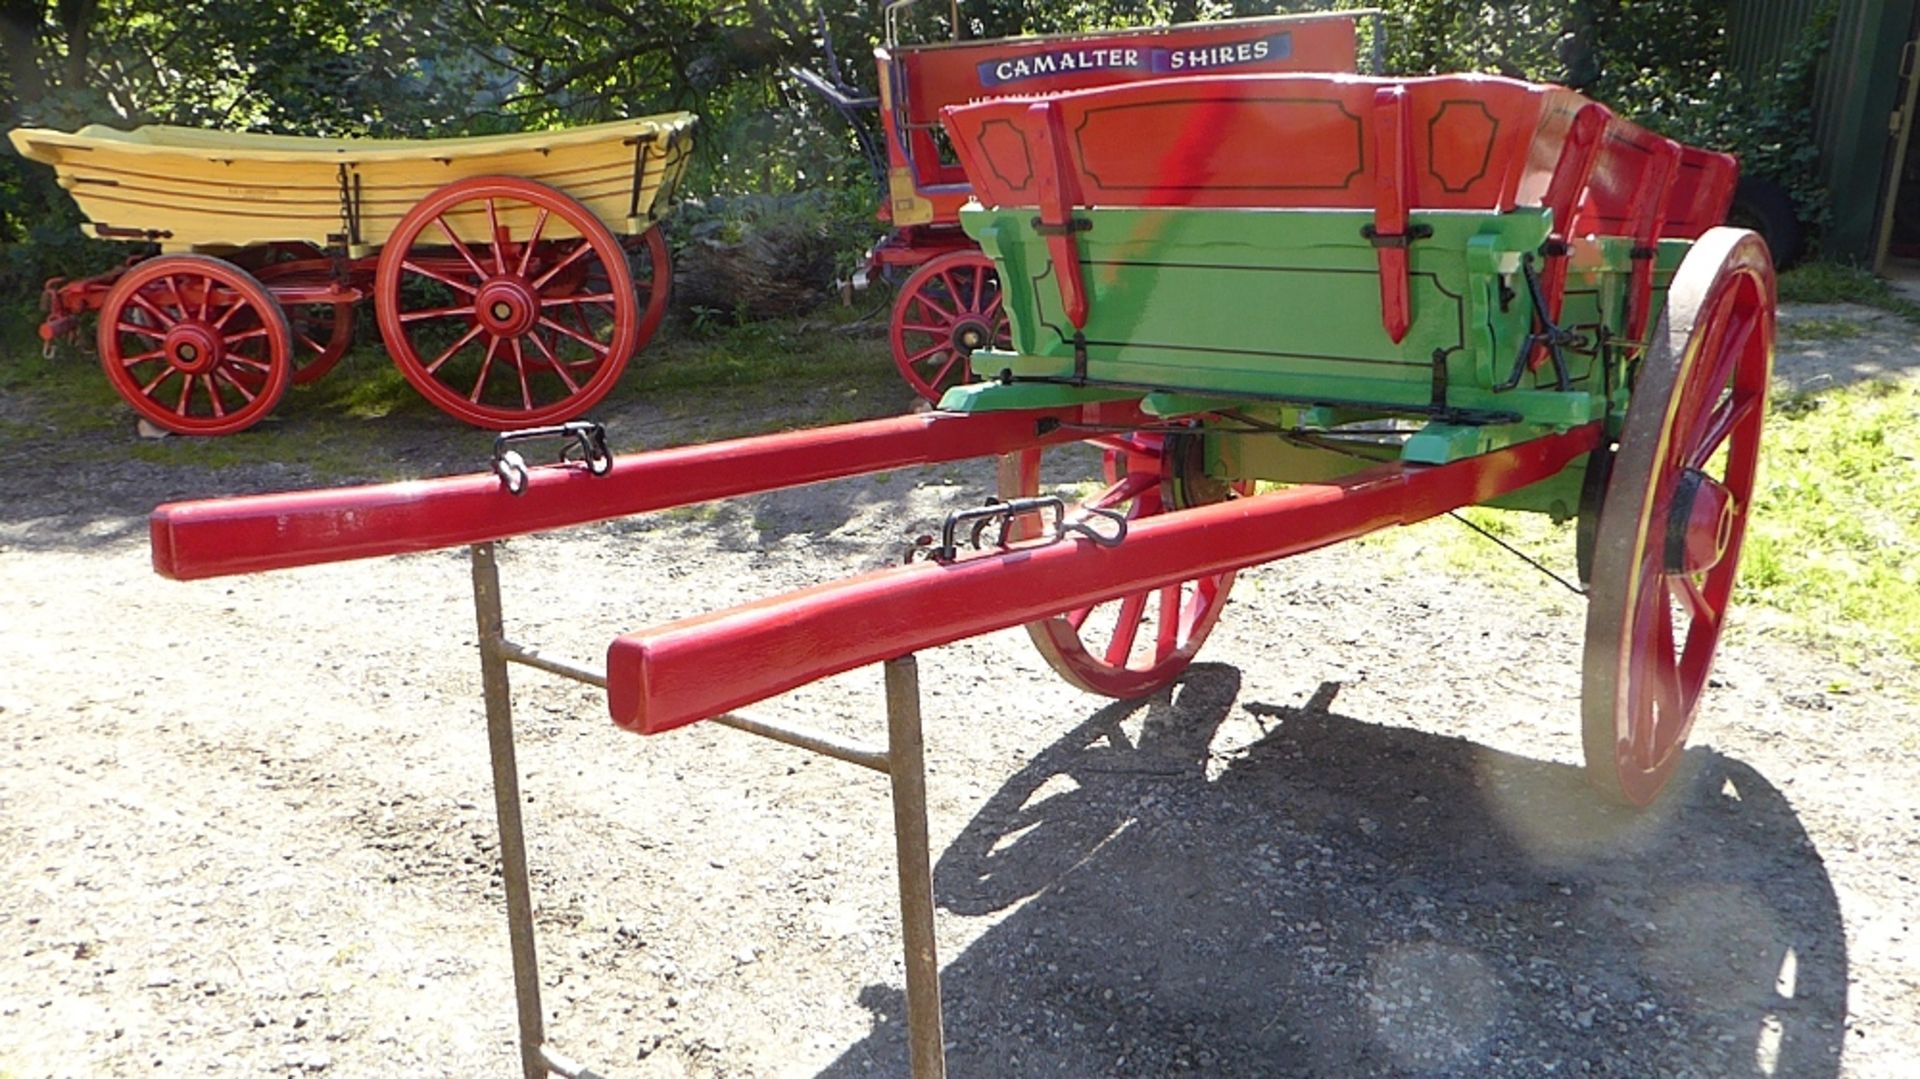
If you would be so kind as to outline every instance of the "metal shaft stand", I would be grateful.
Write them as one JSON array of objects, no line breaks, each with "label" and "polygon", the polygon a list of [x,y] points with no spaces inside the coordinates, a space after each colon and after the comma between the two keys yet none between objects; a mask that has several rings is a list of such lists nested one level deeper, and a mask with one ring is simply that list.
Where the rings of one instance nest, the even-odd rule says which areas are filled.
[{"label": "metal shaft stand", "polygon": [[[927,818],[923,736],[916,659],[911,654],[884,662],[889,746],[883,751],[766,720],[733,714],[714,717],[714,722],[887,774],[891,781],[905,962],[909,1052],[913,1079],[945,1079],[945,1063]],[[497,564],[492,543],[470,547],[473,588],[518,1019],[523,1079],[600,1079],[596,1074],[565,1058],[546,1044],[539,990],[537,951],[514,742],[508,663],[518,663],[605,689],[603,674],[543,656],[506,639]]]}]

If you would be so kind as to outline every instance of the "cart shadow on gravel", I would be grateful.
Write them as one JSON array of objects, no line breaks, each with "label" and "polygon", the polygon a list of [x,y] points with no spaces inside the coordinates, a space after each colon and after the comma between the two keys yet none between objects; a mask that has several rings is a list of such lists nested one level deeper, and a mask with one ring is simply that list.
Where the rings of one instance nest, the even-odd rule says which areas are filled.
[{"label": "cart shadow on gravel", "polygon": [[[1599,805],[1575,767],[1504,753],[1444,735],[1373,724],[1334,710],[1339,684],[1327,683],[1301,708],[1239,701],[1240,675],[1233,668],[1201,663],[1159,698],[1107,706],[1048,749],[996,793],[938,862],[935,895],[955,915],[1003,918],[943,969],[949,1070],[956,1076],[1147,1075],[1544,1074],[1549,1070],[1631,1075],[1836,1075],[1846,1019],[1847,954],[1837,899],[1821,859],[1782,793],[1743,762],[1697,749],[1662,805],[1642,814]],[[903,997],[896,987],[869,986],[861,995],[877,1026],[823,1075],[907,1074]]]}]

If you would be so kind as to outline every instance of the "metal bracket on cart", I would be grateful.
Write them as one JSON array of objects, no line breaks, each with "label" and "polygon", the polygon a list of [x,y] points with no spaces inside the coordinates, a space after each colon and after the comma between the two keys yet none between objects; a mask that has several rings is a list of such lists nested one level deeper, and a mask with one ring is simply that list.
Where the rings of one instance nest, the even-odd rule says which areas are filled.
[{"label": "metal bracket on cart", "polygon": [[1527,285],[1540,329],[1522,338],[1513,369],[1505,380],[1492,388],[1492,392],[1499,393],[1515,389],[1532,365],[1531,358],[1537,349],[1544,347],[1553,367],[1557,390],[1566,391],[1572,389],[1571,376],[1563,351],[1567,347],[1583,349],[1589,344],[1584,337],[1554,323],[1538,276],[1533,269],[1533,257],[1529,254],[1521,257],[1521,271]]},{"label": "metal bracket on cart", "polygon": [[530,479],[530,469],[521,453],[511,447],[517,443],[552,440],[565,440],[555,464],[561,466],[584,462],[589,473],[596,476],[606,475],[611,469],[613,462],[603,425],[589,421],[573,421],[560,425],[532,428],[503,433],[494,440],[491,469],[510,494],[518,495],[524,492]]},{"label": "metal bracket on cart", "polygon": [[[910,563],[922,553],[930,561],[948,563],[958,558],[961,528],[967,528],[966,542],[975,550],[985,549],[984,537],[987,529],[997,524],[999,529],[992,545],[1003,550],[1011,544],[1013,519],[1026,515],[1051,515],[1051,532],[1044,538],[1047,544],[1057,543],[1070,534],[1083,535],[1102,547],[1117,547],[1126,537],[1128,526],[1126,516],[1119,511],[1095,507],[1083,507],[1083,515],[1073,519],[1067,518],[1064,500],[1056,496],[1038,496],[1009,500],[989,498],[983,506],[951,512],[942,528],[941,542],[936,546],[931,535],[919,536],[909,548],[904,561]],[[1105,531],[1091,523],[1096,518],[1111,526]]]}]

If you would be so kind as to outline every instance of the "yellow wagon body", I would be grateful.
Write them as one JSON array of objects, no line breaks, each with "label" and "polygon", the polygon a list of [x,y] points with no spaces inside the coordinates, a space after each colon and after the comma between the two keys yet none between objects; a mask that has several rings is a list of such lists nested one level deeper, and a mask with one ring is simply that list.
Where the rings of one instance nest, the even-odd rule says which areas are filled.
[{"label": "yellow wagon body", "polygon": [[[691,148],[692,114],[680,112],[555,131],[431,140],[333,139],[234,133],[155,125],[124,131],[92,124],[75,133],[22,127],[9,133],[22,156],[51,165],[86,217],[85,232],[108,239],[153,239],[169,251],[218,250],[285,241],[370,249],[384,244],[402,216],[433,192],[456,180],[493,175],[518,176],[557,188],[585,206],[615,233],[643,233],[653,221],[656,200],[676,187]],[[469,211],[447,218],[464,242],[486,242],[492,231],[485,213]],[[520,235],[532,227],[531,208],[513,211],[529,218],[498,222]],[[544,234],[556,239],[569,235],[563,222],[554,221]]]}]

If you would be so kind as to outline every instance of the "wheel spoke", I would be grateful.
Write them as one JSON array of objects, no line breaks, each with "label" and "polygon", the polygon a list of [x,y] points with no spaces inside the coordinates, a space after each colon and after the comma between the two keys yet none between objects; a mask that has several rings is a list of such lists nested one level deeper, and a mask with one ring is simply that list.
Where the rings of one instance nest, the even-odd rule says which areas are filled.
[{"label": "wheel spoke", "polygon": [[1093,607],[1089,606],[1074,609],[1066,614],[1066,621],[1076,632],[1082,628],[1093,612]]},{"label": "wheel spoke", "polygon": [[940,318],[950,325],[958,320],[957,310],[949,310],[933,300],[930,294],[924,288],[916,293],[914,299],[924,307],[931,310]]},{"label": "wheel spoke", "polygon": [[433,374],[450,359],[483,332],[483,327],[476,323],[464,334],[443,352],[431,363],[425,366],[426,373]]},{"label": "wheel spoke", "polygon": [[1096,508],[1108,509],[1118,504],[1142,495],[1150,488],[1157,487],[1160,478],[1157,474],[1144,472],[1130,472],[1086,504]]},{"label": "wheel spoke", "polygon": [[515,274],[522,277],[526,275],[533,254],[539,242],[550,213],[548,208],[544,205],[537,207],[537,216],[529,237],[523,249],[521,258]]},{"label": "wheel spoke", "polygon": [[442,215],[436,215],[434,222],[448,239],[461,258],[471,269],[476,278],[484,281],[489,275],[462,240],[458,237]]},{"label": "wheel spoke", "polygon": [[1147,592],[1139,592],[1126,596],[1122,601],[1112,636],[1105,657],[1105,662],[1112,666],[1125,666],[1131,654],[1148,597]]},{"label": "wheel spoke", "polygon": [[165,329],[176,326],[179,320],[169,315],[140,292],[131,293],[130,299],[136,304],[156,318],[160,320],[162,333],[151,336],[163,336]]},{"label": "wheel spoke", "polygon": [[603,357],[611,353],[610,347],[590,337],[586,336],[550,319],[543,317],[539,319],[539,324],[566,335],[591,349],[596,353]]},{"label": "wheel spoke", "polygon": [[480,370],[475,383],[467,398],[470,403],[478,404],[495,359],[502,338],[494,337],[489,340]]},{"label": "wheel spoke", "polygon": [[164,340],[165,333],[148,327],[119,320],[116,324],[116,329],[122,333],[130,333],[153,340]]},{"label": "wheel spoke", "polygon": [[906,361],[908,365],[917,367],[923,360],[935,354],[949,349],[949,345],[943,341],[911,355],[907,357]]},{"label": "wheel spoke", "polygon": [[983,270],[975,268],[973,275],[972,299],[970,305],[970,310],[977,311],[981,310],[981,305],[985,280],[987,275]]},{"label": "wheel spoke", "polygon": [[1157,654],[1161,656],[1169,655],[1177,648],[1180,626],[1182,585],[1176,582],[1159,590],[1159,622],[1156,646]]},{"label": "wheel spoke", "polygon": [[495,198],[488,197],[486,201],[489,224],[489,235],[492,239],[491,247],[497,274],[506,273],[505,256],[505,245],[506,237],[502,232],[499,222]]},{"label": "wheel spoke", "polygon": [[528,382],[526,358],[520,338],[516,337],[510,341],[516,373],[523,403],[523,409],[530,412],[533,408],[532,396]]},{"label": "wheel spoke", "polygon": [[250,391],[247,386],[233,376],[231,372],[223,367],[215,372],[218,376],[230,385],[244,397],[249,404],[258,398],[257,393]]},{"label": "wheel spoke", "polygon": [[1717,623],[1719,615],[1697,581],[1689,574],[1681,573],[1668,576],[1674,598],[1679,600],[1691,619]]},{"label": "wheel spoke", "polygon": [[123,356],[120,361],[122,366],[129,369],[141,363],[164,358],[166,353],[164,349],[156,349],[151,351],[131,356]]},{"label": "wheel spoke", "polygon": [[153,379],[140,387],[141,395],[147,397],[156,397],[155,392],[160,384],[178,372],[176,368],[169,366],[160,371]]},{"label": "wheel spoke", "polygon": [[[470,296],[477,295],[478,288],[437,271],[430,269],[408,260],[403,260],[401,268],[465,293]],[[472,264],[470,256],[468,262]]]},{"label": "wheel spoke", "polygon": [[472,316],[476,314],[476,307],[470,304],[465,306],[433,308],[401,313],[398,317],[403,324],[428,319],[464,316]]},{"label": "wheel spoke", "polygon": [[573,250],[559,262],[552,266],[539,278],[530,283],[535,292],[543,289],[554,277],[592,250],[591,242],[583,238]]},{"label": "wheel spoke", "polygon": [[542,308],[572,305],[577,306],[589,304],[601,305],[611,307],[614,303],[616,298],[612,292],[604,293],[578,294],[551,298],[543,297],[539,301]]},{"label": "wheel spoke", "polygon": [[950,357],[927,381],[933,387],[938,388],[945,383],[956,364],[960,363],[962,359],[962,353],[957,348],[951,351]]},{"label": "wheel spoke", "polygon": [[542,338],[537,335],[530,335],[534,343],[547,361],[566,385],[570,396],[580,393],[580,386],[572,377],[567,370],[567,364],[560,360]]},{"label": "wheel spoke", "polygon": [[216,419],[225,417],[226,413],[224,404],[221,400],[212,375],[210,373],[201,375],[200,378],[210,402],[211,409]]},{"label": "wheel spoke", "polygon": [[1763,395],[1756,392],[1741,392],[1737,387],[1733,393],[1714,410],[1706,427],[1687,454],[1682,466],[1702,470],[1731,434],[1762,408]]}]

